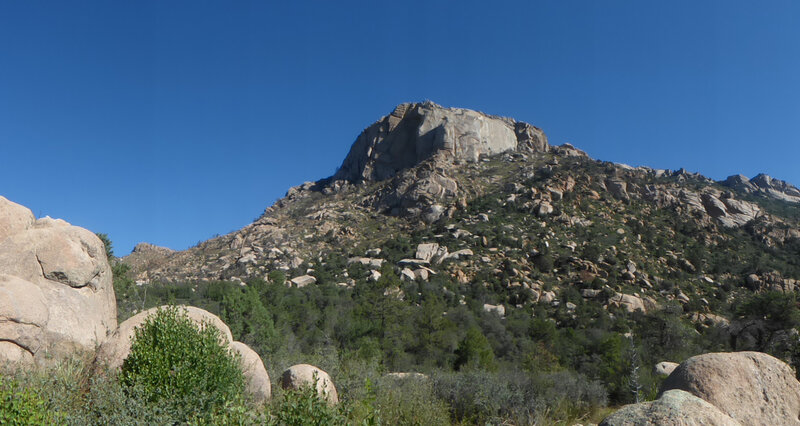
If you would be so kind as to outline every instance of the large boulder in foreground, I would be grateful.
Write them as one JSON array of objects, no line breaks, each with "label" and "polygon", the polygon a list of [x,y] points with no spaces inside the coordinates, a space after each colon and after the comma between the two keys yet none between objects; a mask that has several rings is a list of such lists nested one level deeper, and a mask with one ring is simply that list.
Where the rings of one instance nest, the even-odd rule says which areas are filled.
[{"label": "large boulder in foreground", "polygon": [[738,422],[709,403],[687,392],[680,390],[668,390],[658,400],[625,406],[601,422],[599,426],[661,426],[670,425],[693,426],[742,426]]},{"label": "large boulder in foreground", "polygon": [[111,271],[103,244],[97,236],[88,230],[71,225],[65,221],[46,218],[35,220],[29,209],[0,197],[0,363],[7,362],[13,366],[48,360],[55,360],[82,352],[92,352],[116,327],[116,305]]},{"label": "large boulder in foreground", "polygon": [[[271,396],[271,388],[269,376],[259,355],[244,343],[234,341],[229,327],[217,316],[205,310],[191,306],[180,306],[191,320],[199,326],[212,325],[220,331],[221,343],[227,346],[233,352],[241,355],[242,370],[244,374],[248,392],[256,402],[268,401]],[[148,317],[167,307],[163,306],[146,310],[137,314],[120,324],[117,330],[98,350],[95,364],[114,370],[119,369],[130,354],[132,341],[135,336],[136,329],[142,326]]]},{"label": "large boulder in foreground", "polygon": [[674,389],[684,390],[712,404],[739,422],[746,425],[800,425],[800,385],[791,367],[782,361],[767,354],[758,352],[738,352],[734,353],[709,353],[690,358],[679,365],[665,381],[662,387],[662,392]]},{"label": "large boulder in foreground", "polygon": [[313,386],[316,379],[316,389],[318,394],[327,401],[329,405],[333,405],[338,404],[339,400],[337,391],[331,378],[326,372],[314,366],[307,364],[299,364],[291,367],[284,372],[281,377],[281,384],[282,388],[290,390],[298,390],[304,387]]},{"label": "large boulder in foreground", "polygon": [[791,367],[776,358],[760,352],[737,352],[733,353],[709,353],[689,358],[677,367],[664,382],[658,400],[626,406],[603,421],[602,425],[610,426],[631,425],[800,425],[800,385]]}]

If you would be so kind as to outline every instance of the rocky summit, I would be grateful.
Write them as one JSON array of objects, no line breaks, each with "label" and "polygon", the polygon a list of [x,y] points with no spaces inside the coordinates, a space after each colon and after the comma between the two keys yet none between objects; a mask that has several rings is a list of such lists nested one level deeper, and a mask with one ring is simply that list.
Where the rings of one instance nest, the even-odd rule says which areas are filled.
[{"label": "rocky summit", "polygon": [[431,102],[419,104],[401,104],[390,114],[367,128],[356,140],[341,166],[332,179],[357,183],[364,181],[379,181],[393,177],[402,171],[411,168],[432,157],[437,157],[440,163],[478,162],[482,158],[512,151],[546,152],[549,146],[545,135],[541,130],[529,124],[502,117],[490,116],[476,111],[454,108],[444,108]]}]

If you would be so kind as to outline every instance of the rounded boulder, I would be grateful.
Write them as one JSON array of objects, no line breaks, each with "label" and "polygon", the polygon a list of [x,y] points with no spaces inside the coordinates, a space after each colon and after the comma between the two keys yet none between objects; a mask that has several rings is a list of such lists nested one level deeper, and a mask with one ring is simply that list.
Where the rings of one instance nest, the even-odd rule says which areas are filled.
[{"label": "rounded boulder", "polygon": [[742,426],[738,422],[709,403],[687,392],[680,390],[671,390],[666,392],[658,400],[636,404],[632,404],[625,406],[601,422],[599,426],[661,426],[665,425],[702,426],[712,425],[717,426]]},{"label": "rounded boulder", "polygon": [[232,350],[240,354],[242,367],[243,372],[247,382],[247,392],[252,396],[256,403],[262,403],[268,401],[271,397],[271,382],[267,371],[262,360],[258,354],[247,345],[238,341],[234,341],[230,346]]},{"label": "rounded boulder", "polygon": [[736,352],[732,353],[710,353],[691,357],[678,366],[662,384],[662,394],[675,389],[688,392],[708,402],[741,424],[800,425],[800,385],[791,367],[782,361],[767,354],[758,352]]},{"label": "rounded boulder", "polygon": [[337,391],[333,382],[328,374],[322,370],[314,366],[307,364],[299,364],[291,367],[284,372],[281,377],[281,385],[283,389],[292,390],[298,390],[304,387],[313,387],[316,380],[316,393],[326,400],[329,405],[333,405],[338,404],[339,400]]},{"label": "rounded boulder", "polygon": [[672,362],[666,361],[662,361],[655,365],[654,370],[655,374],[664,377],[668,376],[677,368],[679,364]]}]

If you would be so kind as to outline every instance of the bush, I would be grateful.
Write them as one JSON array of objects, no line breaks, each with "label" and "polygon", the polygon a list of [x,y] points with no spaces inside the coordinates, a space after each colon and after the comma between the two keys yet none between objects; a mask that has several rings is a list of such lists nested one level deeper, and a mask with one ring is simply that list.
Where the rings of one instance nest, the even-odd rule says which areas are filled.
[{"label": "bush", "polygon": [[242,400],[244,389],[244,378],[240,368],[238,356],[231,354],[222,340],[220,331],[208,323],[198,327],[183,310],[173,306],[162,310],[151,316],[135,332],[130,354],[123,364],[119,379],[132,397],[141,398],[151,404],[164,404],[165,408],[176,420],[183,422],[195,415],[209,416]]},{"label": "bush", "polygon": [[277,426],[310,426],[345,425],[349,424],[346,410],[328,405],[327,401],[320,397],[316,390],[316,383],[312,386],[305,386],[298,390],[289,390],[284,392],[282,400],[272,409],[267,424]]},{"label": "bush", "polygon": [[455,353],[456,355],[455,368],[460,369],[465,367],[469,368],[490,369],[495,368],[495,359],[494,354],[487,338],[477,326],[472,326],[467,331],[466,335],[457,348]]},{"label": "bush", "polygon": [[784,329],[790,329],[800,325],[800,310],[797,305],[798,303],[796,296],[792,293],[785,293],[777,291],[770,291],[763,293],[754,295],[739,306],[736,313],[741,317],[746,318],[762,318],[770,322],[775,328]]},{"label": "bush", "polygon": [[434,396],[430,379],[424,377],[399,379],[387,377],[380,380],[375,397],[375,404],[378,408],[381,420],[384,424],[391,425],[450,425],[449,412],[449,406]]},{"label": "bush", "polygon": [[572,424],[575,420],[588,418],[607,403],[607,394],[601,383],[589,380],[583,375],[569,371],[540,374],[526,374],[513,369],[494,373],[476,370],[464,372],[436,374],[432,377],[433,394],[450,406],[451,421],[461,424],[535,424],[556,422]]},{"label": "bush", "polygon": [[57,424],[57,415],[48,409],[46,401],[33,391],[28,389],[20,389],[18,385],[15,381],[7,380],[0,376],[0,424],[5,425],[42,425]]}]

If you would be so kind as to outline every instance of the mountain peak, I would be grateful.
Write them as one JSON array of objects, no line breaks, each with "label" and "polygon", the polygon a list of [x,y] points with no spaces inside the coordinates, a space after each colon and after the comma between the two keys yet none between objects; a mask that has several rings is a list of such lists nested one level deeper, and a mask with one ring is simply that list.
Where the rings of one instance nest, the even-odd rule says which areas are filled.
[{"label": "mountain peak", "polygon": [[489,115],[474,110],[444,107],[429,101],[420,103],[404,103],[397,106],[389,115],[385,116],[364,130],[359,136],[333,179],[353,182],[378,181],[393,177],[401,171],[415,166],[425,160],[437,155],[449,163],[476,162],[482,157],[512,151],[544,152],[550,150],[545,134],[537,127],[508,118]]}]

